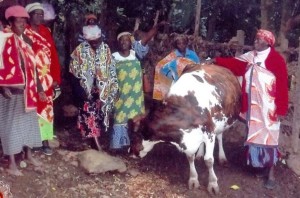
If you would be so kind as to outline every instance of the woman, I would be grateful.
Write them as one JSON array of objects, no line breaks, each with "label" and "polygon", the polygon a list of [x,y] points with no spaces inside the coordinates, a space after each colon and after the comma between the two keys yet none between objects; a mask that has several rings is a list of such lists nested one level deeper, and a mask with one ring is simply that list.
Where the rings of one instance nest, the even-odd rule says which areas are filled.
[{"label": "woman", "polygon": [[280,128],[280,117],[286,115],[288,107],[288,78],[286,65],[283,58],[274,48],[275,38],[272,32],[260,29],[257,33],[254,43],[254,50],[235,58],[224,58],[218,57],[214,60],[216,64],[226,67],[238,76],[243,76],[242,88],[243,92],[242,101],[242,113],[244,113],[248,129],[248,135],[245,144],[248,148],[247,164],[259,168],[265,168],[267,172],[267,180],[264,186],[269,189],[273,189],[275,186],[274,167],[279,159],[278,143]]},{"label": "woman", "polygon": [[155,68],[154,85],[153,95],[153,99],[161,101],[165,96],[168,92],[172,82],[177,81],[186,65],[191,64],[200,63],[200,60],[196,53],[188,48],[188,39],[186,35],[177,35],[174,40],[174,44],[175,50],[173,51],[163,59],[159,61]]},{"label": "woman", "polygon": [[85,39],[71,54],[70,72],[77,78],[80,80],[80,84],[84,91],[84,97],[83,106],[79,109],[78,126],[83,137],[88,138],[94,138],[98,150],[101,150],[99,139],[102,129],[101,128],[103,124],[106,131],[109,126],[109,119],[118,91],[118,84],[116,75],[115,66],[112,61],[110,49],[101,39],[101,29],[96,25],[91,26],[83,26],[83,35]]},{"label": "woman", "polygon": [[58,87],[61,81],[60,76],[60,66],[54,42],[49,29],[42,24],[44,16],[43,6],[39,3],[27,4],[26,9],[30,17],[29,24],[25,30],[24,34],[28,36],[33,42],[32,47],[34,51],[37,65],[38,76],[47,97],[47,101],[44,102],[39,100],[37,102],[37,111],[39,118],[39,123],[43,146],[42,149],[43,153],[47,155],[52,155],[53,151],[49,146],[48,140],[53,140],[53,122],[54,118],[53,107],[53,90]]},{"label": "woman", "polygon": [[[42,88],[36,78],[36,71],[34,54],[30,46],[31,42],[30,39],[23,34],[26,26],[26,22],[29,16],[25,9],[20,6],[11,6],[5,10],[5,17],[8,21],[11,28],[6,30],[7,31],[5,42],[0,43],[4,44],[0,47],[3,49],[2,54],[3,65],[0,71],[0,86],[2,90],[2,94],[0,97],[0,110],[1,140],[4,154],[9,156],[8,173],[18,176],[22,176],[23,174],[17,167],[14,155],[21,152],[25,148],[26,159],[35,166],[39,166],[42,164],[33,158],[31,152],[31,148],[34,147],[41,146],[41,135],[40,137],[36,108],[37,96],[42,100],[45,100],[45,96]],[[37,95],[37,91],[40,93]]]},{"label": "woman", "polygon": [[140,114],[143,114],[145,110],[144,103],[144,98],[142,86],[142,72],[140,62],[137,58],[135,52],[131,48],[132,45],[131,40],[131,34],[128,32],[122,32],[117,36],[119,51],[112,54],[116,64],[119,86],[119,91],[120,95],[118,100],[115,105],[115,109],[113,130],[111,135],[110,148],[116,150],[120,150],[129,146],[130,142],[127,130],[127,123],[128,119],[132,118]]}]

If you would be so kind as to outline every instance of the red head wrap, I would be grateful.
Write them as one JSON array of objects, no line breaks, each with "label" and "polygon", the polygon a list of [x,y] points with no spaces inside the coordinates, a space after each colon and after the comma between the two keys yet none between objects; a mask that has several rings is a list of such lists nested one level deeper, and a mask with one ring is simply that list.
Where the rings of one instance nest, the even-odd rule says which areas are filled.
[{"label": "red head wrap", "polygon": [[274,46],[275,42],[275,38],[272,32],[271,32],[267,30],[260,29],[260,31],[259,29],[256,35],[256,37],[261,39],[265,41],[272,47]]}]

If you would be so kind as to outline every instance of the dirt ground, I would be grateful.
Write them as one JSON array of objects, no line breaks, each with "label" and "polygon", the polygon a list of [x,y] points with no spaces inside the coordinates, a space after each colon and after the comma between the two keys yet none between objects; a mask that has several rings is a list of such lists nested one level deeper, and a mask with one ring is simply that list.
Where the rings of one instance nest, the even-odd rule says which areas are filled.
[{"label": "dirt ground", "polygon": [[[30,166],[22,169],[24,177],[17,177],[8,175],[5,171],[7,164],[7,160],[2,156],[0,163],[0,181],[9,184],[12,193],[15,198],[70,198],[84,197],[93,198],[105,198],[112,197],[116,198],[131,197],[175,198],[179,197],[184,198],[204,197],[228,197],[232,198],[237,197],[264,197],[293,198],[300,197],[300,178],[287,168],[285,164],[281,162],[276,166],[277,187],[273,190],[267,190],[262,186],[265,179],[256,177],[253,170],[246,166],[243,160],[243,148],[242,143],[230,144],[225,143],[225,151],[230,163],[230,167],[225,167],[221,166],[216,162],[214,166],[220,188],[220,193],[215,196],[208,195],[206,188],[208,179],[208,173],[203,161],[200,159],[195,163],[199,174],[199,179],[201,186],[199,189],[189,190],[187,185],[189,169],[187,160],[185,156],[177,151],[173,146],[166,144],[157,145],[145,158],[140,160],[132,159],[123,154],[118,156],[124,160],[129,170],[125,173],[111,172],[103,174],[88,175],[73,162],[65,160],[63,155],[59,154],[61,150],[74,151],[81,151],[94,146],[88,141],[83,141],[80,136],[74,125],[71,124],[57,130],[57,138],[61,144],[59,148],[55,149],[55,153],[51,156],[46,156],[41,153],[35,153],[35,157],[44,163],[43,170],[36,170]],[[240,188],[235,190],[231,188],[234,184]],[[130,174],[130,170],[135,170],[136,174]],[[102,141],[106,138],[104,134]]]}]

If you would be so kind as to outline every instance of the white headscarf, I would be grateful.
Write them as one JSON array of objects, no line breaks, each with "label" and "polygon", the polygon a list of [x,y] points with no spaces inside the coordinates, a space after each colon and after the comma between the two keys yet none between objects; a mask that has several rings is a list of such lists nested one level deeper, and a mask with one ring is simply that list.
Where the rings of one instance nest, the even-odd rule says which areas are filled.
[{"label": "white headscarf", "polygon": [[87,26],[84,26],[83,29],[83,37],[87,40],[95,40],[101,37],[101,29],[97,26],[99,25],[91,25]]},{"label": "white headscarf", "polygon": [[119,40],[122,36],[129,35],[127,36],[131,36],[133,35],[129,32],[122,32],[118,34],[117,38],[118,42]]},{"label": "white headscarf", "polygon": [[37,2],[36,3],[32,3],[27,5],[25,8],[28,13],[29,13],[35,10],[39,9],[44,11],[44,10],[41,4]]}]

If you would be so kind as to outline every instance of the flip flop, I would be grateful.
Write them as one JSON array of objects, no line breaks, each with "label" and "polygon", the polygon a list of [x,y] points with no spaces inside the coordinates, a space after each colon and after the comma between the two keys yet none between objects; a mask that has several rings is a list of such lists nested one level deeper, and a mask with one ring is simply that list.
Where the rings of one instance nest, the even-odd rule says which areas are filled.
[{"label": "flip flop", "polygon": [[264,185],[264,187],[271,190],[275,188],[276,184],[277,183],[273,180],[267,180]]}]

